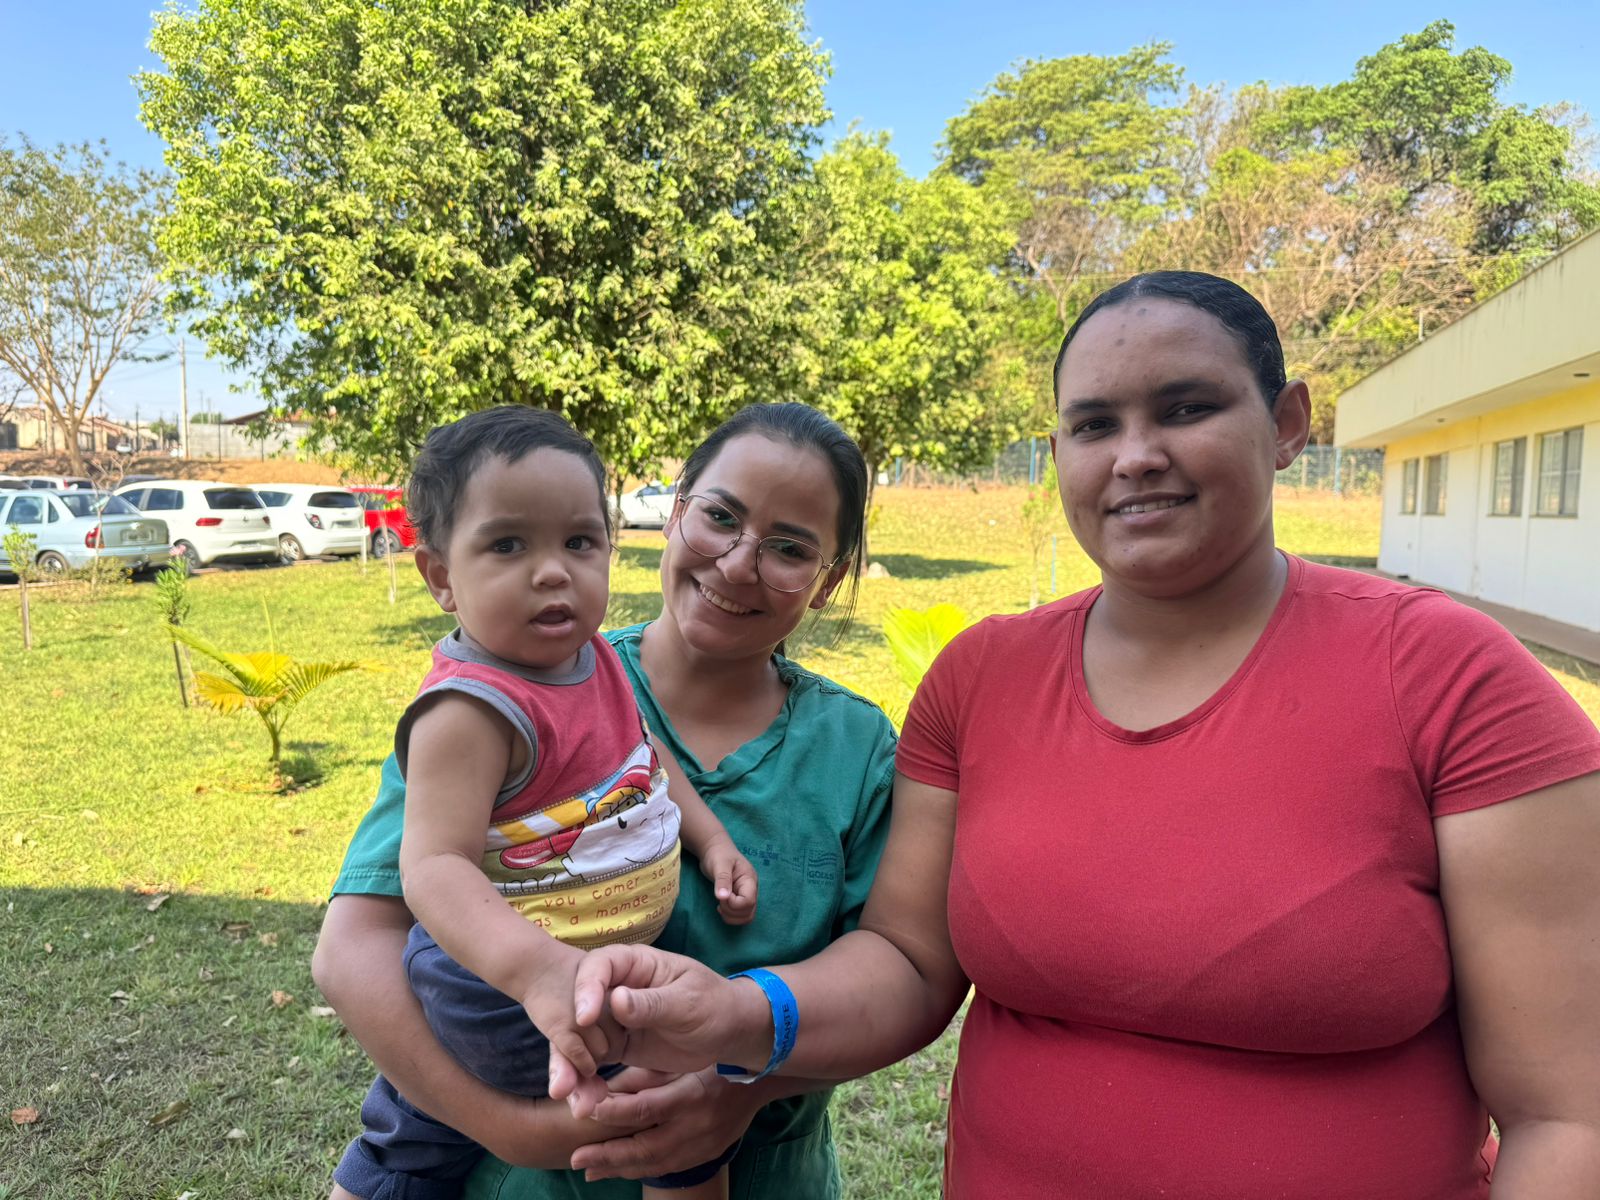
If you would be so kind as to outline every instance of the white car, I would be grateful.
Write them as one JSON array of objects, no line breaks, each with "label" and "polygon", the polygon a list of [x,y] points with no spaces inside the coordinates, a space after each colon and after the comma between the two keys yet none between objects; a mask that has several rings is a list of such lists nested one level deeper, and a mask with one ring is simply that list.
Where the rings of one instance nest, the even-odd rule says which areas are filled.
[{"label": "white car", "polygon": [[356,494],[342,488],[300,483],[251,484],[273,517],[280,558],[286,562],[294,562],[307,557],[358,555],[366,536],[364,512]]},{"label": "white car", "polygon": [[618,529],[643,526],[652,527],[663,527],[670,516],[676,499],[676,484],[651,483],[622,494],[620,498],[620,508],[613,507],[614,523]]},{"label": "white car", "polygon": [[175,554],[182,557],[192,570],[216,561],[277,562],[280,551],[267,509],[256,492],[246,486],[194,480],[165,480],[122,485],[115,493],[141,510],[167,522]]},{"label": "white car", "polygon": [[34,489],[62,490],[67,489],[94,489],[95,485],[90,479],[80,476],[46,475],[27,475],[19,477],[23,486]]},{"label": "white car", "polygon": [[[130,573],[155,570],[167,565],[173,555],[164,521],[147,516],[128,503],[107,493],[77,489],[55,490],[28,489],[0,491],[0,532],[14,527],[35,537],[35,564],[46,575],[59,575],[70,569],[81,570],[96,562],[114,562]],[[0,571],[14,573],[4,550],[0,548]]]}]

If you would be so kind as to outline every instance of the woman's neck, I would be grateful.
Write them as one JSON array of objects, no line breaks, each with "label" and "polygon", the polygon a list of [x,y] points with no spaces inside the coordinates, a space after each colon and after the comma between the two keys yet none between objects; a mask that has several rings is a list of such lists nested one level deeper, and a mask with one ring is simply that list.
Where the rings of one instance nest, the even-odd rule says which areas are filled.
[{"label": "woman's neck", "polygon": [[1208,642],[1247,632],[1258,633],[1266,625],[1284,589],[1289,566],[1269,537],[1253,547],[1221,576],[1199,590],[1173,596],[1150,596],[1106,578],[1101,597],[1091,612],[1091,618],[1102,630],[1124,644],[1152,648]]},{"label": "woman's neck", "polygon": [[668,613],[664,612],[641,634],[640,661],[656,702],[675,724],[696,721],[708,716],[725,722],[729,715],[757,707],[762,699],[783,686],[772,660],[772,651],[735,659],[715,658],[698,653],[687,644]]}]

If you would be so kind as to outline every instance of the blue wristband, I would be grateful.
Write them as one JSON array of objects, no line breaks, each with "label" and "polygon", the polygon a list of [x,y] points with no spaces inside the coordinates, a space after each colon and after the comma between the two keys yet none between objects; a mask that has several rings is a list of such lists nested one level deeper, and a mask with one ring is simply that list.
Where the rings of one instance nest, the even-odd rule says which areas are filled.
[{"label": "blue wristband", "polygon": [[716,1068],[718,1074],[730,1082],[739,1083],[752,1083],[773,1073],[788,1059],[796,1043],[799,1023],[798,1006],[793,992],[781,978],[769,970],[757,968],[731,974],[728,979],[749,978],[761,988],[770,1004],[774,1028],[774,1043],[771,1056],[763,1069],[758,1073],[752,1074],[746,1068],[719,1063]]}]

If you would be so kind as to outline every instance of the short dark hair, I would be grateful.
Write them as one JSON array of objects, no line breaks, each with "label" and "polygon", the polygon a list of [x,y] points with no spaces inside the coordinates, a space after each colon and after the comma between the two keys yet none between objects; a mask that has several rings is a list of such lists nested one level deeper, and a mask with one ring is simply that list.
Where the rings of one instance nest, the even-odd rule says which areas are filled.
[{"label": "short dark hair", "polygon": [[1068,348],[1083,324],[1097,312],[1141,297],[1161,298],[1188,304],[1214,316],[1239,343],[1267,404],[1271,407],[1287,382],[1282,345],[1272,318],[1254,296],[1234,282],[1202,272],[1184,271],[1157,271],[1134,276],[1097,295],[1079,314],[1062,341],[1052,372],[1052,387],[1057,406],[1060,401],[1060,374]]},{"label": "short dark hair", "polygon": [[535,450],[547,448],[573,454],[583,461],[596,479],[597,498],[609,536],[612,527],[605,492],[605,471],[593,444],[560,415],[549,410],[520,405],[505,405],[481,410],[431,430],[414,461],[406,495],[408,516],[422,542],[441,553],[452,532],[455,510],[473,472],[488,459],[499,458],[513,464]]},{"label": "short dark hair", "polygon": [[868,469],[858,445],[842,427],[819,410],[800,402],[750,404],[719,425],[689,456],[679,473],[676,490],[681,497],[692,493],[695,482],[730,440],[750,432],[820,454],[831,469],[839,500],[838,557],[850,556],[851,566],[848,598],[842,603],[839,628],[842,633],[852,617],[856,603],[862,566],[860,551],[865,525],[865,511],[868,488]]}]

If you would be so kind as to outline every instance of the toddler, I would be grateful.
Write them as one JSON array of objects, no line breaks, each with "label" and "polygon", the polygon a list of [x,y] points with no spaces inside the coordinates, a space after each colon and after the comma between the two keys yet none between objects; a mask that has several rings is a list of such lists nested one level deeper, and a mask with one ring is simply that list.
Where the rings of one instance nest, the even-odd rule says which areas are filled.
[{"label": "toddler", "polygon": [[[473,1074],[503,1091],[543,1096],[551,1045],[588,1075],[582,1086],[602,1093],[624,1035],[614,1023],[580,1029],[574,1021],[574,976],[584,949],[613,942],[652,941],[670,916],[679,883],[679,834],[714,883],[723,920],[742,925],[755,915],[756,872],[700,797],[679,780],[673,798],[620,661],[598,630],[607,611],[611,540],[602,466],[590,442],[553,412],[503,405],[432,430],[414,465],[407,506],[419,536],[415,562],[432,595],[460,626],[434,647],[432,667],[398,724],[394,750],[407,784],[400,864],[405,898],[416,920],[405,951],[408,978],[439,1041]],[[346,1193],[372,1200],[454,1200],[483,1151],[472,1140],[421,1113],[379,1075],[361,1108],[365,1132],[350,1145],[333,1178]],[[716,1162],[645,1184],[681,1197],[723,1197],[732,1146]]]}]

